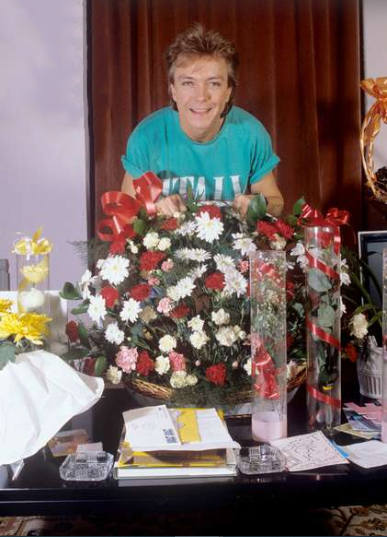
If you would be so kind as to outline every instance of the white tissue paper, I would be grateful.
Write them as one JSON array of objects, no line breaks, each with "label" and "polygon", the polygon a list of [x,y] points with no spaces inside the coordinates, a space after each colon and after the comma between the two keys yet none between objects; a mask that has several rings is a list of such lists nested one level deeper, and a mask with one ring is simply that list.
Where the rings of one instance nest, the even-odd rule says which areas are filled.
[{"label": "white tissue paper", "polygon": [[103,379],[85,375],[74,370],[59,357],[43,350],[39,350],[18,355],[14,364],[10,362],[0,371],[0,464],[11,464],[34,454],[46,444],[60,429],[68,420],[92,407],[101,397],[104,387]]}]

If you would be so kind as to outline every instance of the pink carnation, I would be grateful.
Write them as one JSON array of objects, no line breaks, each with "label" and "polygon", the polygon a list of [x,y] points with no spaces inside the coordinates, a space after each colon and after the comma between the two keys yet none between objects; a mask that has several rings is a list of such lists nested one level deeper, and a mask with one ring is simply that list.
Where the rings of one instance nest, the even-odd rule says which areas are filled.
[{"label": "pink carnation", "polygon": [[165,297],[161,299],[157,307],[157,311],[160,313],[168,314],[171,310],[172,308],[171,303],[171,299],[167,297]]},{"label": "pink carnation", "polygon": [[160,282],[159,278],[158,278],[154,276],[150,276],[148,279],[148,285],[153,286],[157,286]]},{"label": "pink carnation", "polygon": [[174,351],[169,352],[169,358],[172,371],[174,372],[179,371],[186,370],[186,362],[184,357],[185,356]]},{"label": "pink carnation", "polygon": [[129,348],[125,346],[121,346],[119,351],[116,355],[115,359],[117,366],[121,368],[125,373],[129,373],[135,370],[138,356],[138,352],[136,348]]},{"label": "pink carnation", "polygon": [[173,260],[169,259],[168,260],[163,262],[161,266],[161,268],[164,272],[168,272],[171,271],[174,266]]},{"label": "pink carnation", "polygon": [[240,272],[243,273],[247,272],[249,269],[249,261],[245,260],[240,260],[238,264]]}]

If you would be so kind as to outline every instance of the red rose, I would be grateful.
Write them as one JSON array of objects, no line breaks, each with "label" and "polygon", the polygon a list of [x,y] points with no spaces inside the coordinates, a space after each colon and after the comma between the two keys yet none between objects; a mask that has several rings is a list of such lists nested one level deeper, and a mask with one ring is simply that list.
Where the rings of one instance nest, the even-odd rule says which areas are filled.
[{"label": "red rose", "polygon": [[293,237],[294,233],[294,231],[292,227],[281,219],[280,219],[275,222],[275,226],[279,232],[285,239],[289,239]]},{"label": "red rose", "polygon": [[160,227],[165,230],[169,230],[171,231],[177,229],[178,225],[178,221],[176,218],[172,217],[170,218],[169,218],[162,223]]},{"label": "red rose", "polygon": [[218,364],[216,364],[211,366],[207,368],[206,373],[206,379],[215,384],[216,385],[222,386],[225,384],[226,378],[226,372],[227,374],[226,366],[222,363]]},{"label": "red rose", "polygon": [[265,221],[258,221],[256,228],[259,233],[261,233],[266,236],[269,240],[273,240],[275,238],[274,236],[278,231],[278,230],[275,225]]},{"label": "red rose", "polygon": [[109,253],[114,254],[122,254],[125,252],[126,244],[126,240],[124,239],[120,239],[120,238],[112,242],[109,249]]},{"label": "red rose", "polygon": [[140,302],[147,299],[149,296],[151,289],[150,285],[143,283],[145,284],[139,284],[132,287],[133,288],[129,290],[129,295],[134,299]]},{"label": "red rose", "polygon": [[185,304],[181,304],[172,310],[169,315],[170,315],[170,317],[177,319],[184,317],[186,317],[190,311],[190,308]]},{"label": "red rose", "polygon": [[79,339],[78,326],[76,322],[75,321],[71,321],[66,324],[65,332],[69,340],[74,343],[75,342]]},{"label": "red rose", "polygon": [[196,214],[197,216],[203,213],[207,212],[212,220],[212,218],[221,218],[221,211],[220,207],[213,205],[208,204],[210,205],[205,205],[199,208],[199,209]]},{"label": "red rose", "polygon": [[353,362],[356,362],[357,360],[357,352],[356,348],[352,343],[348,343],[345,347],[344,349],[345,353],[349,359]]},{"label": "red rose", "polygon": [[116,301],[119,297],[119,293],[118,293],[117,289],[114,288],[110,286],[106,286],[101,289],[100,295],[105,299],[106,306],[109,308],[113,308]]},{"label": "red rose", "polygon": [[139,262],[140,270],[149,271],[153,270],[157,267],[158,263],[166,257],[166,254],[159,252],[148,251],[141,254]]},{"label": "red rose", "polygon": [[225,281],[224,274],[220,272],[214,272],[205,279],[205,285],[208,289],[219,290],[219,291],[223,289],[225,285]]},{"label": "red rose", "polygon": [[147,351],[141,351],[138,356],[136,367],[137,372],[142,375],[147,377],[149,373],[154,370],[155,366],[154,362],[150,357]]}]

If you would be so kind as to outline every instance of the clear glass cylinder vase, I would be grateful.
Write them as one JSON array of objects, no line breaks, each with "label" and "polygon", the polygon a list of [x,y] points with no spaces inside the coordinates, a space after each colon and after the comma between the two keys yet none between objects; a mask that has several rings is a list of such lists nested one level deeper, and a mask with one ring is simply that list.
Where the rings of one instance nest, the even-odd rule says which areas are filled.
[{"label": "clear glass cylinder vase", "polygon": [[383,296],[382,305],[383,311],[382,326],[383,330],[382,345],[382,413],[381,438],[382,442],[387,443],[387,249],[383,249]]},{"label": "clear glass cylinder vase", "polygon": [[255,441],[269,442],[287,436],[287,374],[286,351],[286,256],[284,251],[255,251],[250,256],[250,290],[251,312],[251,338],[253,394],[252,409],[252,436]]},{"label": "clear glass cylinder vase", "polygon": [[322,430],[329,431],[341,423],[341,379],[340,334],[340,237],[338,228],[327,226],[305,227],[305,248],[308,261],[306,272],[307,305],[306,314],[307,342],[307,391],[308,425],[310,430]]},{"label": "clear glass cylinder vase", "polygon": [[16,272],[17,298],[18,310],[20,313],[31,312],[49,315],[49,297],[48,299],[50,267],[49,253],[43,254],[16,254]]}]

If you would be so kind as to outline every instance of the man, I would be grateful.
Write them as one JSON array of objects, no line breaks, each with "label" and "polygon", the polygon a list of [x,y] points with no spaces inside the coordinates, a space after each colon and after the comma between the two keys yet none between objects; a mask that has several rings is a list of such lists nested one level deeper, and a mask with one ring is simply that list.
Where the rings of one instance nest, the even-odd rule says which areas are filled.
[{"label": "man", "polygon": [[157,212],[168,215],[185,211],[184,198],[190,185],[197,199],[218,201],[233,200],[233,207],[245,215],[251,198],[260,193],[266,197],[269,212],[276,216],[280,215],[284,203],[272,171],[279,161],[272,149],[270,136],[260,122],[249,113],[233,105],[233,97],[237,81],[238,57],[234,45],[214,31],[206,31],[199,23],[179,35],[167,50],[166,57],[168,68],[169,88],[172,106],[160,110],[145,118],[134,130],[128,141],[126,154],[121,160],[126,171],[121,190],[135,197],[133,181],[147,171],[154,171],[163,180],[163,194],[156,203]]}]

